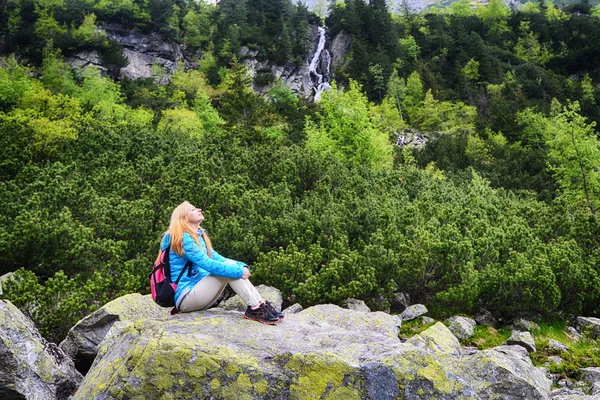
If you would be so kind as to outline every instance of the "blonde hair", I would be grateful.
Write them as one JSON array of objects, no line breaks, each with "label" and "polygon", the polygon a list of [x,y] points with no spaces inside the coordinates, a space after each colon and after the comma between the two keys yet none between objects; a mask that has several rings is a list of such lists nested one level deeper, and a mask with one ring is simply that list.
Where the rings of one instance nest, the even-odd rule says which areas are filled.
[{"label": "blonde hair", "polygon": [[[187,220],[187,215],[192,205],[187,201],[185,201],[176,207],[171,216],[170,225],[168,231],[164,234],[170,234],[171,238],[171,249],[177,254],[181,256],[185,256],[183,246],[183,234],[188,233],[201,248],[198,236],[198,233],[193,225]],[[212,244],[207,232],[203,230],[202,236],[206,244],[208,256],[212,259]]]}]

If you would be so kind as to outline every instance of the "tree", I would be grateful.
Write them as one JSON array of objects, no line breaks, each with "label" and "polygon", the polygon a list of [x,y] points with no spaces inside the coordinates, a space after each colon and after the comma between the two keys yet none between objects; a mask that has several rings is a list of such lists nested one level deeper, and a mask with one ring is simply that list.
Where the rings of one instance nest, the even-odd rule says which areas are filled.
[{"label": "tree", "polygon": [[307,137],[307,147],[325,153],[330,153],[341,159],[350,161],[357,165],[364,164],[376,169],[389,168],[392,164],[392,147],[386,134],[376,129],[371,119],[370,106],[366,97],[361,91],[357,82],[350,80],[350,88],[346,93],[334,86],[330,91],[325,92],[320,103],[321,110],[317,114],[317,123],[307,119],[305,130]]}]

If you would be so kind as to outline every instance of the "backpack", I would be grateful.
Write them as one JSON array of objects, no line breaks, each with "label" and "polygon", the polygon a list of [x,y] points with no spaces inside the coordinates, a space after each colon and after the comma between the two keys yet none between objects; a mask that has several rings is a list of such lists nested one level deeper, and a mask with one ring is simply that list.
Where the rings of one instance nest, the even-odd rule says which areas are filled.
[{"label": "backpack", "polygon": [[175,293],[178,284],[187,269],[188,277],[191,277],[192,267],[192,262],[187,260],[187,262],[174,283],[172,280],[169,261],[170,245],[165,250],[161,251],[155,263],[149,278],[152,297],[155,302],[160,306],[165,307],[175,307]]}]

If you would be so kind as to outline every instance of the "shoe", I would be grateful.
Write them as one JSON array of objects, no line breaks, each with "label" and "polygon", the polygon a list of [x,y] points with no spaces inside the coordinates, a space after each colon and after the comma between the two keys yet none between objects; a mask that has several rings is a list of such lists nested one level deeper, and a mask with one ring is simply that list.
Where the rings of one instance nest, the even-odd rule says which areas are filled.
[{"label": "shoe", "polygon": [[264,304],[268,311],[272,314],[278,317],[279,321],[280,320],[284,319],[285,315],[281,312],[276,309],[270,301],[266,300]]},{"label": "shoe", "polygon": [[271,313],[267,308],[263,302],[257,309],[252,309],[249,305],[247,308],[244,315],[244,318],[260,322],[264,324],[274,325],[279,322],[279,318]]}]

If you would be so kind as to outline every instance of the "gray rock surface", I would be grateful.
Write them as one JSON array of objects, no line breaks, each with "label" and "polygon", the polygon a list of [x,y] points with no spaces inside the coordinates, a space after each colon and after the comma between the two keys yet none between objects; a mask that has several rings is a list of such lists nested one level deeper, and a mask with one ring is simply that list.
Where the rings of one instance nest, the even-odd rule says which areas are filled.
[{"label": "gray rock surface", "polygon": [[583,381],[589,383],[591,383],[600,382],[600,367],[588,367],[590,368],[586,368],[580,369],[580,373]]},{"label": "gray rock surface", "polygon": [[421,319],[421,321],[423,325],[427,325],[435,322],[436,321],[432,318],[426,316],[422,316]]},{"label": "gray rock surface", "polygon": [[167,320],[153,321],[119,322],[114,324],[101,345],[95,362],[73,399],[101,399],[148,398],[158,393],[167,398],[189,399],[196,398],[237,398],[290,399],[308,398],[371,399],[481,399],[485,398],[522,399],[546,399],[550,389],[550,381],[545,377],[542,369],[535,368],[525,353],[502,348],[487,350],[470,355],[462,355],[458,341],[442,323],[438,323],[402,344],[397,336],[397,318],[381,312],[367,313],[351,311],[332,305],[319,305],[289,316],[276,326],[268,326],[243,319],[241,313],[216,308],[195,313],[179,314]]},{"label": "gray rock surface", "polygon": [[577,341],[582,337],[580,333],[577,330],[577,329],[571,326],[568,326],[566,330],[567,330],[567,333],[572,340]]},{"label": "gray rock surface", "polygon": [[302,311],[303,309],[303,307],[298,303],[296,303],[288,307],[282,311],[285,315],[292,314],[296,314]]},{"label": "gray rock surface", "polygon": [[513,331],[510,337],[507,342],[508,345],[516,345],[521,346],[529,352],[536,352],[536,349],[533,337],[531,333],[527,332]]},{"label": "gray rock surface", "polygon": [[341,30],[336,36],[332,38],[330,51],[331,55],[331,69],[333,70],[341,66],[343,62],[346,55],[351,47],[351,38],[348,34]]},{"label": "gray rock surface", "polygon": [[344,301],[345,308],[347,308],[351,310],[365,312],[371,312],[370,308],[366,305],[364,301],[356,299],[350,298]]},{"label": "gray rock surface", "polygon": [[597,339],[600,338],[600,318],[590,317],[577,317],[577,326],[578,330],[582,335],[587,336],[593,339]]},{"label": "gray rock surface", "polygon": [[548,359],[549,363],[557,365],[560,365],[562,362],[563,361],[561,357],[557,356],[549,356]]},{"label": "gray rock surface", "polygon": [[474,317],[475,321],[480,325],[493,327],[496,326],[497,322],[496,320],[491,313],[487,310],[482,308]]},{"label": "gray rock surface", "polygon": [[450,331],[460,340],[469,339],[474,333],[474,329],[476,325],[475,321],[469,318],[458,316],[457,316],[446,319],[450,323],[449,327]]},{"label": "gray rock surface", "polygon": [[548,342],[548,346],[550,350],[559,352],[568,351],[568,347],[561,342],[557,340],[553,339],[549,339]]},{"label": "gray rock surface", "polygon": [[143,296],[139,294],[130,294],[109,302],[98,310],[80,321],[70,329],[65,339],[60,344],[60,348],[73,359],[78,370],[85,374],[91,365],[97,354],[98,347],[114,323],[118,321],[134,321],[139,319],[156,320],[164,320],[169,318],[170,309],[161,307],[155,304],[150,295]]},{"label": "gray rock surface", "polygon": [[2,284],[8,280],[12,278],[13,274],[14,273],[10,272],[0,276],[0,295],[4,294],[3,293],[3,291]]},{"label": "gray rock surface", "polygon": [[590,390],[590,395],[593,395],[600,396],[600,382],[594,382],[591,387]]},{"label": "gray rock surface", "polygon": [[[264,300],[270,301],[275,308],[279,311],[281,311],[282,300],[282,296],[281,292],[277,289],[273,287],[264,285],[260,285],[255,287]],[[227,310],[245,311],[247,307],[246,303],[237,295],[235,295],[227,300],[220,307]]]},{"label": "gray rock surface", "polygon": [[402,313],[410,304],[410,297],[408,293],[402,292],[395,292],[391,300],[390,312],[395,314]]},{"label": "gray rock surface", "polygon": [[518,320],[513,321],[513,325],[514,329],[519,331],[536,332],[540,330],[540,328],[538,324],[534,322],[522,318],[516,319]]},{"label": "gray rock surface", "polygon": [[407,321],[412,320],[427,313],[428,311],[426,307],[424,305],[420,304],[416,304],[408,307],[402,312],[401,317],[403,321]]},{"label": "gray rock surface", "polygon": [[0,365],[0,398],[4,400],[21,399],[46,400],[67,399],[77,387],[84,377],[77,371],[71,359],[64,354],[62,350],[52,343],[47,342],[39,333],[30,320],[26,317],[11,303],[5,300],[0,300]]}]

